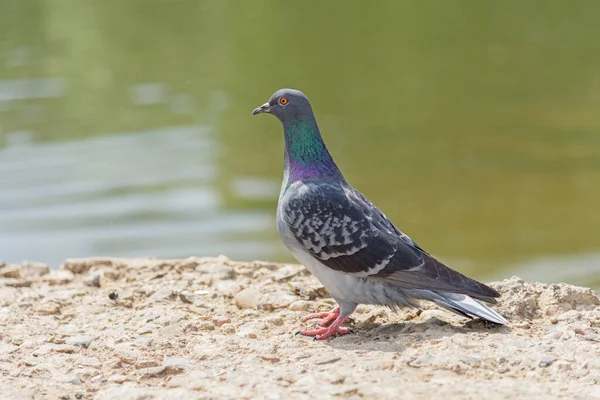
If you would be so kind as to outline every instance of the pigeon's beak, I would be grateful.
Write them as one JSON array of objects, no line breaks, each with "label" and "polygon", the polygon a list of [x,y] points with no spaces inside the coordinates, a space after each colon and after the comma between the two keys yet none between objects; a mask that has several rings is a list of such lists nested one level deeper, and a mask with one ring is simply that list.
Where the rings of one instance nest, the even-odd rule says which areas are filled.
[{"label": "pigeon's beak", "polygon": [[256,115],[262,113],[269,113],[270,111],[270,106],[268,102],[253,110],[252,115]]}]

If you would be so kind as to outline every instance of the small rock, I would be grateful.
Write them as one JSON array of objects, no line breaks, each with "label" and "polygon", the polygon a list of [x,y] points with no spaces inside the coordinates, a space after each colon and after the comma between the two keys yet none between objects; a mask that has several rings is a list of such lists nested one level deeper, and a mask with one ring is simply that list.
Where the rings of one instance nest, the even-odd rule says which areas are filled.
[{"label": "small rock", "polygon": [[83,366],[100,367],[102,364],[98,358],[94,357],[83,356],[79,356],[76,361],[77,365]]},{"label": "small rock", "polygon": [[149,323],[139,328],[136,332],[137,334],[142,335],[150,333],[154,330],[158,328],[157,324]]},{"label": "small rock", "polygon": [[90,344],[93,340],[94,338],[90,336],[73,336],[75,337],[70,337],[65,340],[65,343],[69,345],[77,346],[85,348],[88,348]]},{"label": "small rock", "polygon": [[77,351],[77,348],[71,345],[63,344],[58,344],[60,345],[55,345],[55,347],[53,349],[54,352],[60,353],[64,353],[69,354],[73,353]]},{"label": "small rock", "polygon": [[544,368],[548,367],[549,366],[556,361],[556,357],[550,356],[544,356],[539,362],[539,367]]},{"label": "small rock", "polygon": [[164,300],[172,300],[176,299],[177,295],[177,294],[173,289],[169,288],[161,288],[151,295],[148,299],[149,302]]},{"label": "small rock", "polygon": [[251,287],[238,292],[235,296],[235,302],[238,308],[243,309],[251,309],[255,308],[260,304],[260,300],[261,294],[258,288]]},{"label": "small rock", "polygon": [[230,324],[223,324],[225,325],[221,326],[221,332],[225,333],[226,334],[235,334],[236,332],[236,330],[234,326]]},{"label": "small rock", "polygon": [[268,322],[273,325],[278,326],[282,326],[284,323],[283,319],[280,317],[272,317],[268,319]]},{"label": "small rock", "polygon": [[315,361],[314,364],[319,365],[331,364],[341,360],[341,357],[339,356],[327,356],[329,357],[324,357]]},{"label": "small rock", "polygon": [[109,383],[110,382],[118,383],[122,383],[128,380],[128,377],[124,375],[113,375],[108,378]]},{"label": "small rock", "polygon": [[86,278],[85,283],[87,286],[100,288],[101,286],[101,276],[102,276],[101,272],[96,272],[91,274]]},{"label": "small rock", "polygon": [[153,338],[149,337],[141,337],[136,340],[136,342],[137,344],[144,347],[151,347],[154,341]]},{"label": "small rock", "polygon": [[[419,318],[424,321],[430,325],[439,325],[436,320],[441,321],[443,325],[448,323],[442,321],[450,316],[445,312],[440,310],[434,309],[430,309],[428,310],[424,310],[420,313]],[[430,322],[429,319],[435,319],[435,320]]]},{"label": "small rock", "polygon": [[235,279],[237,275],[234,269],[230,267],[223,267],[221,272],[218,277],[222,280],[231,280]]},{"label": "small rock", "polygon": [[370,312],[372,309],[372,307],[368,305],[363,304],[359,304],[354,312],[360,314],[364,314]]},{"label": "small rock", "polygon": [[40,314],[41,315],[50,315],[59,314],[61,311],[60,306],[55,303],[51,302],[49,303],[45,303],[38,305],[35,309],[36,313]]},{"label": "small rock", "polygon": [[193,360],[189,358],[185,357],[172,357],[166,356],[164,359],[162,366],[169,368],[187,368],[192,366],[195,364]]},{"label": "small rock", "polygon": [[135,362],[135,367],[139,369],[145,368],[156,367],[160,365],[160,364],[161,363],[156,360],[152,359],[140,359]]},{"label": "small rock", "polygon": [[19,269],[21,277],[25,278],[42,276],[48,274],[50,271],[50,267],[46,264],[38,262],[25,261],[20,265]]},{"label": "small rock", "polygon": [[460,361],[461,361],[468,364],[475,364],[482,360],[482,356],[478,354],[474,354],[476,355],[468,356],[463,356],[459,357]]},{"label": "small rock", "polygon": [[421,356],[410,362],[411,366],[419,368],[422,367],[429,365],[434,359],[435,358],[431,355],[429,354],[425,354]]},{"label": "small rock", "polygon": [[545,338],[552,340],[556,340],[560,339],[562,335],[562,331],[559,330],[555,330],[545,336]]},{"label": "small rock", "polygon": [[57,285],[64,285],[69,283],[73,281],[74,277],[70,271],[64,270],[53,270],[42,278],[44,282],[45,282],[52,286]]},{"label": "small rock", "polygon": [[427,324],[423,323],[418,323],[409,327],[407,330],[408,333],[421,333],[426,331],[430,328],[429,327]]},{"label": "small rock", "polygon": [[288,308],[292,311],[304,311],[308,309],[310,304],[308,301],[300,300],[291,303]]},{"label": "small rock", "polygon": [[515,340],[517,341],[512,341],[508,343],[508,345],[517,348],[522,349],[526,347],[527,347],[527,345],[524,341],[520,340]]},{"label": "small rock", "polygon": [[0,277],[7,278],[12,278],[17,279],[21,278],[20,271],[16,268],[4,268],[0,270]]},{"label": "small rock", "polygon": [[429,326],[444,326],[449,324],[445,321],[437,318],[437,317],[433,317],[428,319],[424,322]]},{"label": "small rock", "polygon": [[280,360],[280,358],[278,356],[274,355],[260,355],[261,359],[265,361],[275,362],[274,363],[281,361]]},{"label": "small rock", "polygon": [[26,358],[22,360],[23,364],[27,366],[33,366],[37,365],[38,362],[36,358]]},{"label": "small rock", "polygon": [[0,355],[3,355],[10,354],[18,350],[19,348],[20,347],[11,344],[5,343],[0,343]]},{"label": "small rock", "polygon": [[159,367],[154,367],[142,368],[132,372],[130,376],[140,379],[150,378],[164,373],[166,369],[166,367],[162,366],[157,366]]},{"label": "small rock", "polygon": [[244,335],[245,336],[248,338],[252,339],[256,339],[257,338],[257,334],[253,332],[245,332]]},{"label": "small rock", "polygon": [[0,278],[0,286],[13,287],[17,288],[26,287],[30,287],[32,283],[30,280],[19,279],[11,278]]},{"label": "small rock", "polygon": [[380,369],[383,370],[393,370],[394,366],[395,365],[393,361],[385,361],[380,364]]},{"label": "small rock", "polygon": [[51,352],[70,354],[76,352],[77,348],[73,346],[64,344],[57,344],[49,343],[41,346],[36,349],[33,353],[34,356],[38,356],[47,354]]},{"label": "small rock", "polygon": [[113,265],[109,260],[104,261],[104,260],[89,258],[87,259],[67,259],[62,265],[61,269],[66,270],[74,274],[82,274],[88,271],[93,266],[96,264]]},{"label": "small rock", "polygon": [[200,322],[202,323],[198,324],[198,329],[202,331],[212,331],[216,328],[215,327],[212,323],[206,322]]},{"label": "small rock", "polygon": [[589,341],[600,342],[600,335],[595,333],[588,333],[584,335],[583,338],[584,339]]},{"label": "small rock", "polygon": [[213,324],[218,327],[219,327],[226,323],[230,323],[231,321],[229,317],[223,316],[214,316],[212,319]]}]

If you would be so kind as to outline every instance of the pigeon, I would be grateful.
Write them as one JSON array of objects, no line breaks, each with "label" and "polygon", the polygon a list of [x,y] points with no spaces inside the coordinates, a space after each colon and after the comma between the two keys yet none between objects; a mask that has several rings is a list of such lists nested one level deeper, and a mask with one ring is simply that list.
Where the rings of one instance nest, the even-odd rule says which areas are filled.
[{"label": "pigeon", "polygon": [[278,232],[283,242],[297,260],[309,270],[323,285],[338,305],[332,311],[308,315],[304,320],[322,319],[316,328],[298,333],[320,340],[349,333],[350,329],[342,326],[359,304],[382,305],[395,310],[401,307],[420,308],[422,300],[432,302],[443,308],[468,318],[478,317],[496,324],[505,324],[506,320],[499,314],[480,302],[495,304],[499,295],[497,291],[450,268],[426,251],[400,230],[370,201],[360,192],[348,183],[335,163],[323,140],[308,98],[300,90],[280,89],[273,94],[268,102],[253,110],[252,115],[268,113],[278,118],[283,126],[285,143],[284,156],[284,175],[278,202],[276,219]]}]

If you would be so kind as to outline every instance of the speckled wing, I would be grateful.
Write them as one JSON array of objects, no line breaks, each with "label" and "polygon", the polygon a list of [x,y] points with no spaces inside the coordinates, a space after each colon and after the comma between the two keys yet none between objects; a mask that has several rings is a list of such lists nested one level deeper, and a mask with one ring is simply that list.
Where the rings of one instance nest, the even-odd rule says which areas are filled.
[{"label": "speckled wing", "polygon": [[284,221],[297,242],[310,254],[327,267],[359,277],[375,279],[400,288],[438,290],[469,295],[490,302],[499,295],[496,291],[449,268],[423,250],[407,236],[398,230],[385,215],[358,191],[346,184],[324,184],[308,183],[291,196],[283,212]]}]

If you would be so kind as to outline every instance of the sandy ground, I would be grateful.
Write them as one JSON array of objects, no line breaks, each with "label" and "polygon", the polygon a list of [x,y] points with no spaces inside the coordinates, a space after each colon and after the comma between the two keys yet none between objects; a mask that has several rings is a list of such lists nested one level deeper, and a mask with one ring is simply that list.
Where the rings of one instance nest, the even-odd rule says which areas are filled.
[{"label": "sandy ground", "polygon": [[411,309],[396,314],[382,307],[359,306],[352,322],[354,334],[319,342],[293,333],[313,325],[300,320],[311,311],[328,311],[334,304],[317,281],[300,266],[260,262],[240,263],[221,257],[178,260],[132,259],[93,259],[67,260],[60,270],[50,270],[44,264],[0,265],[0,399],[245,399],[278,398],[479,399],[600,399],[600,299],[589,289],[560,284],[552,285],[525,282],[515,277],[491,284],[504,296],[496,309],[511,321],[507,328],[469,320],[433,308],[419,312]]}]

